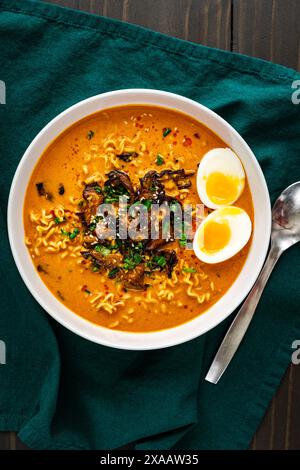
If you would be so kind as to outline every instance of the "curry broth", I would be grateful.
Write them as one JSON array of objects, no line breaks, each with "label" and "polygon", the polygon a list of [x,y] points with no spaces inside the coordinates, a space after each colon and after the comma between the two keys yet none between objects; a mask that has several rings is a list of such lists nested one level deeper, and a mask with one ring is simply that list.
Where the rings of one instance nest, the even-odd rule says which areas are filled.
[{"label": "curry broth", "polygon": [[[163,274],[158,274],[158,281],[149,281],[149,286],[145,291],[122,290],[115,279],[108,278],[104,273],[92,272],[90,264],[80,256],[82,233],[70,240],[66,249],[49,252],[45,249],[53,237],[64,237],[63,233],[59,235],[50,233],[44,246],[42,241],[53,228],[58,233],[64,228],[64,223],[56,225],[53,208],[57,206],[63,207],[66,214],[76,214],[82,197],[83,182],[93,174],[105,175],[114,167],[104,155],[108,152],[102,147],[111,134],[111,149],[114,142],[121,142],[122,136],[126,136],[139,155],[136,163],[118,161],[118,168],[128,174],[136,187],[140,179],[149,169],[160,171],[166,166],[194,170],[195,174],[191,178],[191,186],[185,194],[183,202],[187,201],[192,204],[200,203],[196,187],[197,166],[205,152],[216,147],[226,147],[225,143],[209,129],[186,115],[166,109],[152,106],[125,106],[102,111],[86,118],[64,131],[44,152],[32,173],[25,198],[24,211],[24,220],[26,240],[32,259],[43,281],[53,294],[72,311],[94,323],[107,327],[130,331],[143,332],[170,328],[185,322],[201,314],[217,301],[232,284],[240,272],[248,254],[250,242],[234,257],[222,263],[211,265],[200,262],[191,250],[180,247],[177,241],[167,245],[167,249],[173,247],[176,251],[179,262],[174,269],[173,277],[169,282],[165,275],[166,289],[173,294],[159,296],[159,287],[164,281]],[[120,303],[112,312],[96,307],[97,301],[91,303],[97,292],[104,295],[113,294]],[[246,180],[245,189],[235,205],[245,209],[253,222],[253,207],[249,186]],[[196,287],[193,274],[183,273],[182,266],[188,266],[202,275]],[[194,292],[209,294],[203,304],[199,302]],[[45,193],[40,195],[36,185],[42,182]],[[40,222],[39,215],[43,209],[48,218]],[[157,154],[163,156],[164,163],[157,165]],[[82,228],[76,220],[71,226]],[[37,237],[37,227],[46,228],[40,232]],[[164,136],[166,129],[173,131]],[[77,252],[68,252],[77,247]]]}]

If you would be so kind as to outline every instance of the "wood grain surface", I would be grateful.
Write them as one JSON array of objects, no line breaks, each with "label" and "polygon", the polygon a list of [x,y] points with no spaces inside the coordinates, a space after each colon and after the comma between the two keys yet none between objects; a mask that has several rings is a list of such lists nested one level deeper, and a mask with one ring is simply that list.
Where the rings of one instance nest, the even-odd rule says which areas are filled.
[{"label": "wood grain surface", "polygon": [[[269,60],[300,70],[300,0],[48,0],[48,2],[126,21],[144,26],[180,38],[210,46],[233,51]],[[300,366],[290,366],[286,373],[278,390],[251,444],[251,449],[300,449]],[[24,444],[12,433],[0,433],[0,449],[25,449]]]}]

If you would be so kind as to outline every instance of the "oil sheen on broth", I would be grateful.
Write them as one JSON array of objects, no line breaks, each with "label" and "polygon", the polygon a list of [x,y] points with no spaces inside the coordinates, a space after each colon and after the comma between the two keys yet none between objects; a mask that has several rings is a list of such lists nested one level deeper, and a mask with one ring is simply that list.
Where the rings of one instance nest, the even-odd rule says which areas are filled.
[{"label": "oil sheen on broth", "polygon": [[[114,204],[116,195],[124,192],[132,201],[138,198],[149,208],[155,185],[162,185],[164,194],[175,201],[195,205],[201,203],[197,191],[196,178],[199,162],[208,151],[215,148],[225,148],[226,144],[207,127],[187,116],[164,108],[148,106],[123,106],[102,111],[88,117],[70,127],[54,140],[41,156],[32,174],[27,190],[24,207],[25,241],[35,266],[41,278],[51,292],[69,309],[92,322],[109,328],[139,332],[153,331],[173,327],[188,321],[204,312],[224,294],[238,276],[246,259],[251,241],[237,254],[228,260],[215,264],[207,264],[199,260],[192,249],[186,249],[185,238],[162,244],[153,250],[146,250],[144,244],[136,244],[132,250],[125,246],[115,246],[115,242],[97,244],[93,211],[96,203],[105,200]],[[245,210],[253,221],[253,208],[250,190],[246,179],[244,190],[235,205]],[[132,185],[133,193],[125,186],[119,172],[124,172]],[[180,173],[170,173],[177,170],[184,170],[184,177],[179,178]],[[150,184],[145,176],[153,169]],[[144,188],[141,192],[140,181],[144,177]],[[158,175],[169,169],[161,179]],[[205,215],[212,211],[205,208]]]}]

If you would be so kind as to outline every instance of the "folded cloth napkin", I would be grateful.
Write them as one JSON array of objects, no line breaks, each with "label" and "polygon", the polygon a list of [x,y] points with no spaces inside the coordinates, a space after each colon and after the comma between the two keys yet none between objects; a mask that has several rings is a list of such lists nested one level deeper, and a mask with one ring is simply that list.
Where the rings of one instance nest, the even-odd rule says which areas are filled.
[{"label": "folded cloth napkin", "polygon": [[30,0],[0,0],[0,79],[6,83],[6,105],[0,105],[1,250],[1,298],[0,337],[7,345],[7,365],[0,365],[0,430],[17,430],[20,438],[34,449],[111,449],[134,441],[139,449],[243,449],[247,447],[291,358],[293,339],[300,339],[300,280],[299,276],[300,250],[298,245],[284,254],[267,287],[245,339],[225,375],[217,386],[203,381],[208,367],[233,316],[205,335],[182,345],[158,351],[138,352],[116,350],[94,344],[75,335],[51,319],[33,299],[23,283],[14,264],[8,243],[5,218],[10,183],[21,156],[34,137],[48,121],[71,105],[87,97],[111,90],[140,87],[166,90],[189,97],[211,108],[233,125],[252,147],[263,169],[273,201],[282,189],[300,178],[300,107],[291,102],[292,82],[300,77],[296,72],[278,65],[181,41],[138,27]]}]

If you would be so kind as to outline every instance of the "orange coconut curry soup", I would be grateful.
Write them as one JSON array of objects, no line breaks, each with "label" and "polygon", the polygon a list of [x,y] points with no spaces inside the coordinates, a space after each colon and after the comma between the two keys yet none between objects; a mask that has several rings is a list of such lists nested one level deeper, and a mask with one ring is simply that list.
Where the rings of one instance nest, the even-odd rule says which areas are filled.
[{"label": "orange coconut curry soup", "polygon": [[[249,251],[250,241],[236,254],[226,261],[209,263],[199,260],[184,227],[180,238],[175,238],[171,233],[165,238],[159,228],[158,238],[153,239],[149,236],[121,239],[118,235],[118,219],[116,225],[116,237],[100,237],[99,224],[104,221],[98,210],[102,203],[113,205],[118,216],[120,196],[130,205],[142,204],[149,213],[154,203],[182,206],[187,203],[193,207],[201,203],[197,186],[197,171],[203,156],[213,149],[225,149],[226,145],[220,138],[202,124],[183,114],[155,106],[125,106],[106,110],[90,116],[70,127],[54,140],[41,156],[33,172],[27,190],[24,207],[25,242],[38,273],[50,291],[68,308],[85,319],[108,328],[138,332],[152,331],[173,327],[188,321],[204,312],[222,297],[240,273]],[[206,235],[208,255],[228,242],[228,231],[217,221],[210,225]],[[253,223],[253,205],[246,177],[243,190],[235,205],[245,210]],[[202,220],[215,210],[204,206]],[[214,178],[220,179],[220,174],[215,171]],[[192,219],[192,230],[196,223]]]}]

